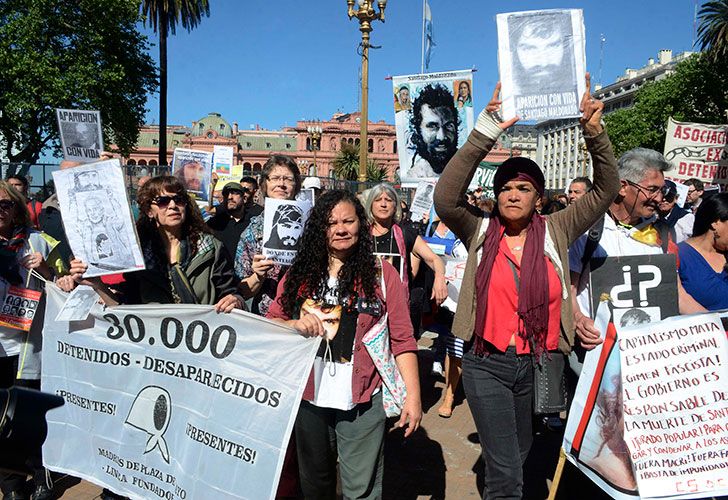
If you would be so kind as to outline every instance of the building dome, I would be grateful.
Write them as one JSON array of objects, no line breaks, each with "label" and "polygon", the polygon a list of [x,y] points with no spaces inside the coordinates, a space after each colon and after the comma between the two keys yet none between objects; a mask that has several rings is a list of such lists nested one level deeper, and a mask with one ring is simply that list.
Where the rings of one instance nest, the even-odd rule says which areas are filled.
[{"label": "building dome", "polygon": [[195,122],[192,129],[192,136],[201,136],[205,135],[210,131],[214,132],[217,136],[231,138],[233,135],[233,130],[229,122],[222,117],[220,113],[215,113],[213,112]]}]

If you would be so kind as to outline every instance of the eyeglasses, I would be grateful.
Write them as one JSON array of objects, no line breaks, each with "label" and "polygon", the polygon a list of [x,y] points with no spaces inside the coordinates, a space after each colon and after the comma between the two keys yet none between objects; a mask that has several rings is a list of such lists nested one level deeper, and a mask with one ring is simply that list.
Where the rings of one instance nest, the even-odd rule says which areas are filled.
[{"label": "eyeglasses", "polygon": [[15,204],[15,202],[11,200],[0,200],[0,210],[4,211],[8,211],[14,208]]},{"label": "eyeglasses", "polygon": [[176,206],[186,206],[188,201],[187,197],[177,194],[173,196],[158,196],[153,199],[152,203],[156,205],[161,208],[166,208],[173,200]]},{"label": "eyeglasses", "polygon": [[283,182],[287,184],[294,184],[295,180],[296,179],[292,176],[270,176],[272,177],[268,177],[268,180],[274,183]]},{"label": "eyeglasses", "polygon": [[658,193],[664,196],[670,188],[664,185],[662,187],[652,186],[646,187],[632,181],[626,180],[628,184],[634,187],[644,195],[647,199],[651,199],[655,197]]}]

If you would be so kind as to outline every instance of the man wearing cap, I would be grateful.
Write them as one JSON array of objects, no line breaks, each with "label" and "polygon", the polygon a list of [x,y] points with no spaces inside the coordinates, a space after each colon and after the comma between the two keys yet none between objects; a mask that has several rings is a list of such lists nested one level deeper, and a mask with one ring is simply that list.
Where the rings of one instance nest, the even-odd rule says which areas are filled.
[{"label": "man wearing cap", "polygon": [[262,207],[252,204],[249,206],[245,206],[245,197],[247,190],[240,182],[230,181],[222,188],[223,201],[218,212],[207,223],[210,228],[218,239],[222,241],[224,246],[233,258],[239,240],[242,233],[249,223],[252,217],[259,215],[262,211]]},{"label": "man wearing cap", "polygon": [[669,232],[670,237],[673,242],[677,244],[692,236],[693,229],[693,225],[695,221],[695,216],[690,210],[677,206],[677,189],[675,183],[670,180],[666,180],[664,192],[662,201],[658,205],[658,221],[657,225],[659,229],[664,229],[665,236]]}]

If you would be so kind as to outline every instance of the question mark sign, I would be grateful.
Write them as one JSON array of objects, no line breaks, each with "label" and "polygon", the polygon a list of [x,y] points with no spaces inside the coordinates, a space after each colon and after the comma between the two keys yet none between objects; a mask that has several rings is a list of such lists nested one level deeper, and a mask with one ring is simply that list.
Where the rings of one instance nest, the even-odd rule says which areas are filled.
[{"label": "question mark sign", "polygon": [[647,296],[647,290],[656,287],[661,283],[662,276],[661,271],[657,266],[651,265],[638,265],[638,274],[650,274],[654,277],[648,280],[642,280],[638,283],[640,306],[644,307],[648,305]]}]

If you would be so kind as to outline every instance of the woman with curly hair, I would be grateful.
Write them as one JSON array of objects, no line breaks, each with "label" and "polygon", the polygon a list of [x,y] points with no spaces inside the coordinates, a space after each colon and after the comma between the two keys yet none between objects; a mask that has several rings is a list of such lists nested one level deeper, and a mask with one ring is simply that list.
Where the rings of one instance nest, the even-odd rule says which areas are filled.
[{"label": "woman with curly hair", "polygon": [[315,361],[296,421],[295,430],[301,484],[305,498],[336,498],[337,454],[343,497],[348,498],[382,498],[383,449],[385,428],[382,380],[362,340],[365,334],[378,324],[386,313],[390,347],[408,391],[397,426],[406,427],[405,437],[418,428],[422,415],[416,353],[417,349],[408,315],[405,294],[397,273],[388,262],[378,263],[372,251],[373,243],[364,209],[355,196],[347,191],[333,190],[322,194],[311,212],[300,242],[306,252],[299,252],[278,288],[278,293],[266,316],[296,329],[301,335],[325,337]]},{"label": "woman with curly hair", "polygon": [[[243,299],[237,294],[232,262],[222,243],[211,234],[196,204],[192,201],[183,185],[175,176],[158,176],[148,181],[137,194],[140,214],[136,224],[145,264],[145,270],[125,274],[125,282],[119,286],[119,293],[112,292],[98,278],[84,281],[96,289],[107,304],[185,303],[214,305],[217,312],[230,312],[234,308],[243,309]],[[88,265],[76,258],[71,263],[71,275],[79,282]]]}]

